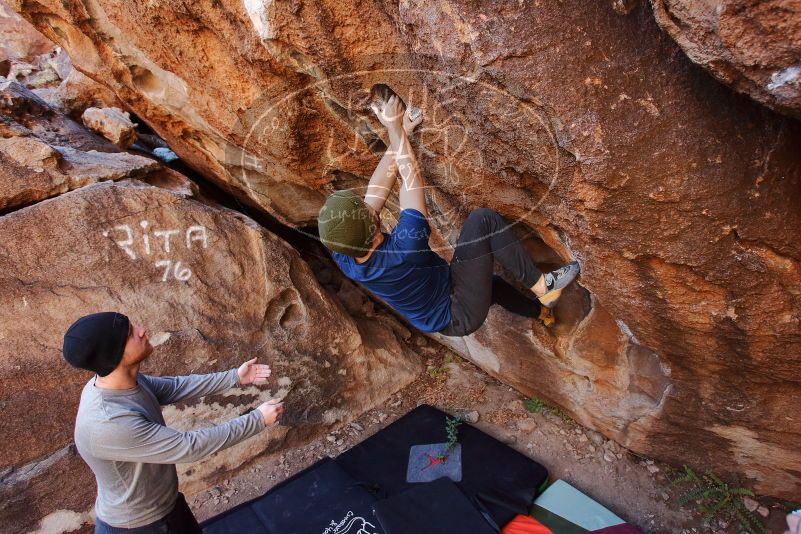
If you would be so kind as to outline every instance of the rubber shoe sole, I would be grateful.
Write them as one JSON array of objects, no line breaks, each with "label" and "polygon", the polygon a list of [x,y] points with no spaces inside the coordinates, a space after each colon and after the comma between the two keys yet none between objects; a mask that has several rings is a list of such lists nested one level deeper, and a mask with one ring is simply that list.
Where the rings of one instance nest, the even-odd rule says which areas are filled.
[{"label": "rubber shoe sole", "polygon": [[547,308],[552,309],[556,306],[563,290],[564,289],[557,289],[549,292],[544,295],[538,299],[540,301],[541,305]]}]

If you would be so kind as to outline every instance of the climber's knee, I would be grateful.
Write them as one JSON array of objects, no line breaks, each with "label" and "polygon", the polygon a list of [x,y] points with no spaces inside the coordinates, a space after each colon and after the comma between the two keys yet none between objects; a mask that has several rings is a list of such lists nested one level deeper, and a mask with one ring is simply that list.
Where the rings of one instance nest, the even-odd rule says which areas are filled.
[{"label": "climber's knee", "polygon": [[489,208],[477,208],[472,210],[468,216],[467,221],[489,221],[500,216],[496,211]]}]

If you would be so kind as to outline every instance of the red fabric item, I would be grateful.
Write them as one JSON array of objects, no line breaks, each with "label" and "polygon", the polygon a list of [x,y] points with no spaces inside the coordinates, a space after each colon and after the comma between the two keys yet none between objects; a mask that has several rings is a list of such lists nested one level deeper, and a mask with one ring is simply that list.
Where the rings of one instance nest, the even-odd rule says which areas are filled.
[{"label": "red fabric item", "polygon": [[501,534],[554,534],[550,529],[535,519],[529,516],[517,515],[514,519],[507,524],[501,531]]},{"label": "red fabric item", "polygon": [[631,525],[627,524],[622,524],[609,527],[589,532],[589,534],[642,534],[640,530]]}]

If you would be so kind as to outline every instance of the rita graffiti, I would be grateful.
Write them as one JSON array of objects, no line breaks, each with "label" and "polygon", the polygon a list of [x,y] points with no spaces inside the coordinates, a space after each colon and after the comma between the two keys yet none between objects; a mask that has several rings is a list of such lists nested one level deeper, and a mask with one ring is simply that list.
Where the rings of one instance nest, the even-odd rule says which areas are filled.
[{"label": "rita graffiti", "polygon": [[117,225],[110,229],[102,231],[102,235],[113,240],[119,248],[123,250],[131,260],[144,259],[153,259],[153,265],[159,270],[162,283],[174,280],[185,282],[191,278],[193,272],[184,260],[176,259],[176,255],[180,256],[182,252],[208,248],[208,232],[205,226],[199,225],[192,225],[185,229],[164,229],[153,227],[148,220],[141,220],[138,228],[125,224]]}]

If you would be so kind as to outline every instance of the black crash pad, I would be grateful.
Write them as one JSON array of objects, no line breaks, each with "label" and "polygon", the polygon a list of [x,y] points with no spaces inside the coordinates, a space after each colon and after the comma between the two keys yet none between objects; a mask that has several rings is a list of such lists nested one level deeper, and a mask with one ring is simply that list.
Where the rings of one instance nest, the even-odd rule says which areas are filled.
[{"label": "black crash pad", "polygon": [[[480,501],[499,526],[504,525],[519,513],[528,514],[538,490],[547,480],[548,474],[545,468],[512,448],[468,424],[461,424],[458,431],[458,438],[461,445],[462,480],[455,485],[469,498]],[[445,420],[447,414],[429,405],[421,405],[363,442],[340,455],[336,460],[341,467],[358,481],[381,487],[389,496],[411,488],[414,484],[406,482],[407,467],[410,446],[446,441]]]},{"label": "black crash pad", "polygon": [[273,488],[264,495],[208,520],[202,524],[204,534],[253,533],[280,534],[334,534],[347,533],[384,534],[375,516],[372,508],[376,498],[343,470],[331,459],[326,458]]},{"label": "black crash pad", "polygon": [[432,482],[417,484],[410,489],[399,494],[377,502],[374,506],[375,513],[386,534],[496,534],[494,530],[481,514],[449,478],[440,478]]},{"label": "black crash pad", "polygon": [[[410,446],[446,441],[445,422],[447,414],[428,405],[422,405],[335,459],[324,459],[273,488],[264,495],[208,520],[202,524],[205,533],[258,532],[269,534],[342,534],[350,525],[352,533],[385,534],[372,509],[379,500],[392,497],[422,485],[406,482]],[[518,513],[528,514],[538,490],[548,478],[546,469],[510,447],[467,424],[459,426],[459,439],[462,449],[462,480],[455,485],[475,508],[493,519],[497,525],[503,526]]]}]

